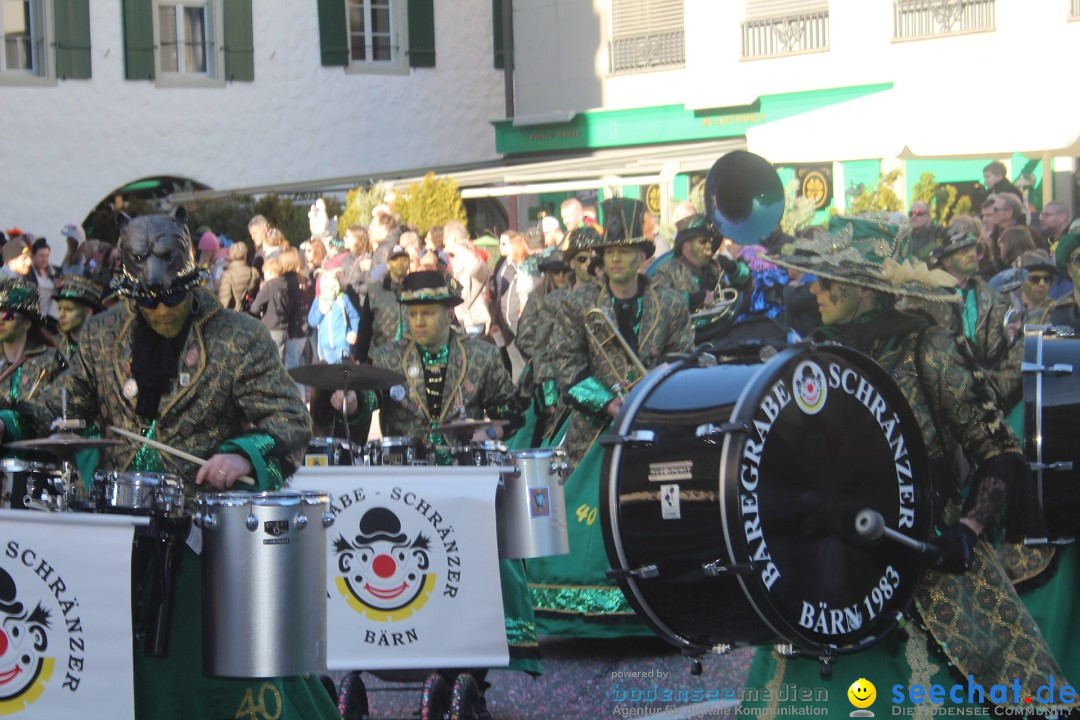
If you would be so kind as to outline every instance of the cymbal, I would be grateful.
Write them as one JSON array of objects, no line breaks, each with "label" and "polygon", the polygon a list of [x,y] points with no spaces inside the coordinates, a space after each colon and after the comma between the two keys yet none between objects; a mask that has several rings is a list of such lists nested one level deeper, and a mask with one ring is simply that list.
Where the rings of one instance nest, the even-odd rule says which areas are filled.
[{"label": "cymbal", "polygon": [[405,382],[405,377],[399,373],[365,364],[315,364],[302,366],[288,370],[288,374],[298,383],[324,390],[375,390],[386,389]]},{"label": "cymbal", "polygon": [[49,452],[57,454],[72,454],[81,450],[107,447],[125,444],[120,440],[101,438],[84,438],[72,433],[57,433],[47,437],[16,441],[6,443],[5,447],[10,449]]},{"label": "cymbal", "polygon": [[471,436],[475,431],[483,429],[499,427],[506,425],[509,422],[505,420],[480,420],[464,419],[450,422],[443,425],[432,428],[431,432],[447,434],[458,436]]}]

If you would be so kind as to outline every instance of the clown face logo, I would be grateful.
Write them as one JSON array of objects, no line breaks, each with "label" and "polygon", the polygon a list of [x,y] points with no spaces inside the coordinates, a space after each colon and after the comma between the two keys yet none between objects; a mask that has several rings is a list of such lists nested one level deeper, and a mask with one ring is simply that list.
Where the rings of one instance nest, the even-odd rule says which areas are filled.
[{"label": "clown face logo", "polygon": [[351,541],[340,535],[334,542],[338,570],[342,575],[336,579],[339,590],[356,611],[376,621],[398,620],[412,615],[425,605],[436,584],[437,576],[430,572],[430,540],[419,532],[414,538],[402,531],[400,519],[393,511],[383,507],[374,507],[364,513],[359,523],[359,532]]},{"label": "clown face logo", "polygon": [[17,599],[17,589],[13,577],[0,567],[0,713],[18,712],[33,703],[41,694],[52,675],[54,658],[45,656],[48,645],[49,613],[39,602],[32,610]]},{"label": "clown face logo", "polygon": [[824,407],[827,396],[827,385],[824,373],[816,363],[809,361],[804,361],[797,365],[794,372],[793,382],[796,403],[803,412],[811,415],[816,414]]}]

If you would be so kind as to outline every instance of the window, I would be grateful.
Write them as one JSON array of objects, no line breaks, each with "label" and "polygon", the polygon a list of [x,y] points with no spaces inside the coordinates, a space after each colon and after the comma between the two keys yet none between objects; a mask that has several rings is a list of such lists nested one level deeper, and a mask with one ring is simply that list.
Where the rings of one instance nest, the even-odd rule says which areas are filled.
[{"label": "window", "polygon": [[611,40],[609,44],[610,66],[612,74],[621,73],[640,72],[644,70],[681,68],[685,66],[685,37],[683,0],[613,0],[611,14]]},{"label": "window", "polygon": [[746,19],[742,25],[742,59],[751,59],[803,53],[827,51],[829,46],[829,16],[827,0],[746,0]]},{"label": "window", "polygon": [[341,66],[352,72],[405,72],[411,67],[435,67],[435,45],[434,0],[318,0],[318,10],[322,66]]},{"label": "window", "polygon": [[254,57],[251,0],[122,0],[125,55],[125,76],[131,80],[153,80],[160,86],[219,86],[231,81],[252,81],[254,77]]},{"label": "window", "polygon": [[184,3],[161,3],[158,8],[158,67],[162,73],[191,74],[206,74],[208,70],[208,45],[212,45],[212,39],[208,34],[207,8],[201,3],[196,4]]},{"label": "window", "polygon": [[995,0],[897,0],[894,4],[894,40],[918,39],[936,36],[975,32],[991,31],[995,29]]},{"label": "window", "polygon": [[46,45],[43,0],[0,0],[0,29],[3,35],[3,52],[0,56],[0,72],[6,75],[21,75],[29,77],[42,77],[48,75],[45,49]]}]

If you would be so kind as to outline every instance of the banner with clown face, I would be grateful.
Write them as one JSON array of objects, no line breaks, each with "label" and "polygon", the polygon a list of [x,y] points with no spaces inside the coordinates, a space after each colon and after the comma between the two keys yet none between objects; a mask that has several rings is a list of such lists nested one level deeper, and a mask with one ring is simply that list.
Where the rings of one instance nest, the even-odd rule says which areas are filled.
[{"label": "banner with clown face", "polygon": [[0,715],[48,719],[85,716],[89,707],[99,716],[122,720],[134,717],[133,690],[130,563],[134,524],[147,525],[147,518],[66,513],[0,510],[0,643]]},{"label": "banner with clown face", "polygon": [[327,631],[328,668],[336,670],[423,669],[454,667],[504,667],[509,661],[502,604],[493,502],[499,477],[496,467],[302,467],[290,482],[290,489],[331,492],[334,521],[327,534]]}]

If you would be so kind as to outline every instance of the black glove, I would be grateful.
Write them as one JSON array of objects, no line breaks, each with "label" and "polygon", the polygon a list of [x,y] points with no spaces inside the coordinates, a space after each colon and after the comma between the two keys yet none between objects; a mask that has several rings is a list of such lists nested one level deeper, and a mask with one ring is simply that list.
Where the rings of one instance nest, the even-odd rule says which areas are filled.
[{"label": "black glove", "polygon": [[952,573],[963,573],[971,567],[974,561],[974,549],[978,538],[974,530],[961,522],[948,528],[938,537],[930,542],[939,552],[933,563],[933,567]]}]

